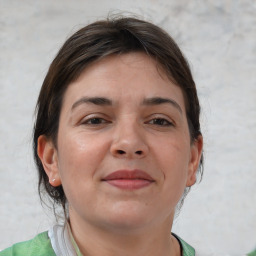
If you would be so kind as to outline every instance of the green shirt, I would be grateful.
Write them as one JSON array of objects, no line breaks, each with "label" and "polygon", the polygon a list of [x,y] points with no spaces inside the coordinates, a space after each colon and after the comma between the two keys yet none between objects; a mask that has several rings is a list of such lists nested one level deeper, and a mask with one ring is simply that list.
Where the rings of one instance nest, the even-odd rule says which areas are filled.
[{"label": "green shirt", "polygon": [[256,248],[255,250],[251,252],[248,254],[246,255],[251,256],[256,256]]},{"label": "green shirt", "polygon": [[56,256],[56,255],[51,245],[51,242],[48,236],[48,232],[44,232],[37,235],[37,236],[32,239],[28,241],[18,243],[0,252],[0,256]]},{"label": "green shirt", "polygon": [[[48,232],[47,231],[37,235],[36,237],[28,241],[23,242],[15,244],[12,246],[0,252],[0,256],[56,256],[56,255],[51,245],[51,242],[48,236]],[[179,241],[182,248],[182,256],[195,256],[195,250],[188,244],[180,238],[178,236],[174,235]],[[76,252],[78,248],[77,246],[76,250]]]},{"label": "green shirt", "polygon": [[175,234],[172,233],[178,240],[182,249],[182,256],[195,256],[195,249],[193,247],[188,244],[183,240]]}]

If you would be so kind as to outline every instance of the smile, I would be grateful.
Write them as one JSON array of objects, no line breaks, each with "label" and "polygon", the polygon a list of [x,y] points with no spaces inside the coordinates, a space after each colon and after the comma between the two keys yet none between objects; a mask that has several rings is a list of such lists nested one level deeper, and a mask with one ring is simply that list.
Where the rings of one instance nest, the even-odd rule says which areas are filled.
[{"label": "smile", "polygon": [[153,178],[148,174],[145,172],[141,170],[118,170],[108,175],[101,180],[111,185],[117,187],[121,189],[131,190],[140,189],[144,187],[148,186],[155,182]]}]

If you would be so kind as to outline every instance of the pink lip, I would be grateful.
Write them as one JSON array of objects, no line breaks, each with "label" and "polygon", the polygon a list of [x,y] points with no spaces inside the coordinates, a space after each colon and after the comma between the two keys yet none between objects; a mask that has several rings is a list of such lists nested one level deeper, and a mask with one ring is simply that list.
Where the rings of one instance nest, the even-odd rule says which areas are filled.
[{"label": "pink lip", "polygon": [[122,189],[129,189],[127,190],[139,189],[148,186],[154,182],[154,180],[150,175],[145,172],[141,170],[118,170],[108,175],[101,180],[105,181],[111,185]]}]

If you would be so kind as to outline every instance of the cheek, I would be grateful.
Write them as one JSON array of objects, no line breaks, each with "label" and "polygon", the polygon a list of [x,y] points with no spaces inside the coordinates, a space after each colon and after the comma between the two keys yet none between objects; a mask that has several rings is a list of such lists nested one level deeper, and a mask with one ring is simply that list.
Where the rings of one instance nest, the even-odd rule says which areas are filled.
[{"label": "cheek", "polygon": [[64,191],[70,206],[75,206],[79,208],[82,200],[84,203],[89,204],[90,202],[90,197],[81,198],[81,195],[87,195],[96,189],[94,187],[95,174],[97,169],[105,154],[105,150],[106,146],[102,142],[100,143],[99,139],[92,136],[86,136],[82,132],[75,134],[69,134],[67,131],[63,137],[61,132],[59,136],[58,151],[58,165],[60,176]]},{"label": "cheek", "polygon": [[182,195],[186,185],[189,164],[190,154],[190,145],[187,140],[183,137],[179,138],[175,137],[177,138],[174,140],[165,141],[161,150],[162,153],[159,155],[161,166],[161,171],[163,172],[164,180],[164,187],[166,194],[173,194],[178,199]]},{"label": "cheek", "polygon": [[72,180],[79,180],[82,176],[85,180],[85,176],[92,178],[94,173],[97,168],[97,164],[99,164],[104,157],[107,149],[107,145],[102,142],[105,141],[99,138],[92,136],[87,136],[81,132],[74,134],[70,134],[66,133],[65,136],[59,136],[58,155],[59,169],[62,179],[72,176]]}]

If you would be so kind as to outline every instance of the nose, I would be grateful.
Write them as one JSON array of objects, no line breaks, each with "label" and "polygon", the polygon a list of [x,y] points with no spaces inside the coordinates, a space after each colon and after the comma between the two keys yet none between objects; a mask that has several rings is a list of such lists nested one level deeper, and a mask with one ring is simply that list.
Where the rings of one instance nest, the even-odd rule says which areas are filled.
[{"label": "nose", "polygon": [[137,158],[137,159],[145,157],[148,153],[149,149],[145,138],[145,132],[139,125],[133,124],[124,125],[126,124],[116,127],[114,134],[112,143],[110,149],[112,155],[119,158]]}]

